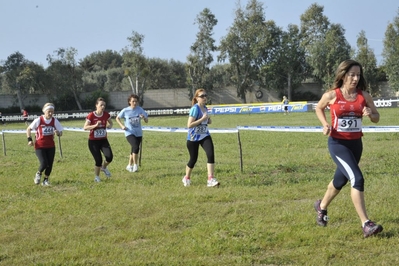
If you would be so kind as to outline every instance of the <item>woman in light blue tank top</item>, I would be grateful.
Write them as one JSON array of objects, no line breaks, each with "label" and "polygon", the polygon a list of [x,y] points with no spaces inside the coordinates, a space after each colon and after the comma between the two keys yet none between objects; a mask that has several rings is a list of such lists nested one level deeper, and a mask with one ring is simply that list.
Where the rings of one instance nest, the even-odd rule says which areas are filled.
[{"label": "woman in light blue tank top", "polygon": [[191,182],[191,174],[196,162],[197,163],[199,147],[201,145],[205,152],[207,157],[207,167],[208,177],[207,186],[212,187],[219,186],[220,183],[214,178],[214,165],[215,161],[214,156],[214,147],[212,139],[207,126],[211,123],[211,118],[209,117],[206,105],[207,99],[207,95],[205,89],[197,89],[192,100],[192,108],[190,109],[188,121],[187,125],[188,129],[187,140],[187,147],[190,157],[189,161],[186,166],[186,173],[182,180],[185,187],[190,186]]},{"label": "woman in light blue tank top", "polygon": [[[144,120],[145,123],[148,123],[148,115],[144,109],[139,106],[139,96],[135,94],[131,94],[128,98],[128,102],[129,106],[121,110],[117,116],[116,120],[119,125],[125,132],[125,136],[131,147],[129,162],[126,168],[127,171],[132,172],[138,172],[138,156],[142,139],[143,133],[142,129],[141,120]],[[124,123],[122,123],[122,119],[124,119]]]}]

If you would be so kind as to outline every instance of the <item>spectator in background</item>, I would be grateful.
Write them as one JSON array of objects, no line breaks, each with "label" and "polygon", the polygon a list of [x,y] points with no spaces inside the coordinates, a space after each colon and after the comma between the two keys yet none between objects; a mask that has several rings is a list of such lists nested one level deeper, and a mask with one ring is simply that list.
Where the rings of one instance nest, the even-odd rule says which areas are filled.
[{"label": "spectator in background", "polygon": [[[126,170],[130,172],[138,172],[138,155],[143,134],[141,123],[141,119],[146,123],[148,123],[148,115],[143,108],[139,106],[139,98],[137,94],[133,94],[128,97],[128,102],[129,106],[121,110],[116,118],[116,120],[121,128],[125,131],[124,134],[131,147],[128,164]],[[125,119],[124,120],[124,124],[122,124],[121,118]]]},{"label": "spectator in background", "polygon": [[285,96],[283,96],[282,102],[283,106],[283,110],[285,115],[289,113],[288,107],[289,103],[289,101],[287,97]]},{"label": "spectator in background", "polygon": [[23,109],[21,110],[23,119],[26,125],[29,125],[28,120],[27,122],[28,118],[28,112],[25,110],[27,109]]}]

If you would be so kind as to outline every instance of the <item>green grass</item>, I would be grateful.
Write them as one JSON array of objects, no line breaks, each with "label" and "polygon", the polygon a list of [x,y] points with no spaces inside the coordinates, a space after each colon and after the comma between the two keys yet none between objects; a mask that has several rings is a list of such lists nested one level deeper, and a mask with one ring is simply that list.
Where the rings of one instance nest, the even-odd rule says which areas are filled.
[{"label": "green grass", "polygon": [[[384,226],[384,231],[379,235],[364,240],[359,221],[350,198],[349,186],[345,187],[329,207],[330,222],[327,228],[318,227],[315,222],[314,201],[322,197],[335,168],[327,149],[327,137],[319,133],[240,131],[244,168],[240,171],[237,134],[213,134],[216,158],[216,177],[221,183],[220,188],[206,188],[206,158],[202,149],[193,174],[191,187],[183,187],[181,180],[188,158],[185,142],[186,133],[144,132],[142,164],[137,174],[125,171],[130,147],[122,134],[108,134],[114,153],[114,160],[109,167],[113,178],[100,183],[94,183],[93,160],[87,147],[87,132],[65,132],[62,138],[63,158],[59,157],[58,146],[50,187],[35,186],[32,180],[39,164],[32,147],[28,147],[25,134],[5,133],[7,156],[0,155],[0,265],[366,265],[398,265],[399,233],[397,210],[397,190],[399,186],[397,170],[398,155],[395,144],[399,141],[399,133],[365,133],[363,158],[360,164],[366,179],[366,204],[370,218]],[[213,128],[233,128],[238,125],[320,126],[314,113],[293,113],[287,116],[280,114],[224,115],[212,116]],[[187,117],[151,117],[147,126],[186,127]],[[398,109],[380,109],[381,117],[380,125],[399,125]],[[84,120],[63,122],[63,127],[83,127]],[[24,129],[25,125],[16,122],[0,129]],[[366,118],[364,125],[373,125]]]}]

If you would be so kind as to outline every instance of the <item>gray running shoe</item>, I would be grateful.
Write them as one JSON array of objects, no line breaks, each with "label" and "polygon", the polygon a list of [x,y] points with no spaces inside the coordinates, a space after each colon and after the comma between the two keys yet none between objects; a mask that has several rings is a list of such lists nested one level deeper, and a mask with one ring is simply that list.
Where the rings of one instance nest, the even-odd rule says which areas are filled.
[{"label": "gray running shoe", "polygon": [[102,170],[108,179],[109,178],[111,177],[111,174],[107,167],[105,168],[101,168],[101,172]]},{"label": "gray running shoe", "polygon": [[377,234],[383,231],[383,227],[381,225],[375,224],[375,223],[371,221],[367,221],[364,226],[363,229],[364,237],[366,238],[373,235]]},{"label": "gray running shoe", "polygon": [[327,210],[321,210],[320,206],[321,200],[317,200],[314,204],[314,207],[317,213],[317,215],[316,220],[318,225],[326,227],[329,219],[329,217],[327,215]]},{"label": "gray running shoe", "polygon": [[34,183],[37,185],[39,185],[41,180],[41,174],[38,172],[37,172],[34,179]]},{"label": "gray running shoe", "polygon": [[42,185],[43,186],[50,186],[49,179],[48,178],[44,178]]}]

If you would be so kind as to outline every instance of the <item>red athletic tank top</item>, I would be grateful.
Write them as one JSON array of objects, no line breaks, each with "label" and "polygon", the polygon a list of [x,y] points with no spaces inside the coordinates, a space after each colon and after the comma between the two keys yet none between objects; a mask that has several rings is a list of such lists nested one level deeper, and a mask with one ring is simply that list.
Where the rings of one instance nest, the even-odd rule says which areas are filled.
[{"label": "red athletic tank top", "polygon": [[90,122],[90,125],[95,125],[99,120],[101,123],[101,125],[91,130],[90,129],[89,138],[91,140],[95,140],[106,139],[107,137],[107,133],[106,128],[107,122],[110,117],[109,113],[104,111],[102,115],[100,116],[96,115],[95,112],[90,112],[86,118],[86,120]]},{"label": "red athletic tank top", "polygon": [[331,129],[330,136],[335,138],[342,139],[348,139],[348,140],[361,138],[363,136],[362,129],[362,117],[363,109],[366,105],[366,101],[361,91],[363,90],[357,89],[357,95],[355,101],[349,101],[344,98],[340,89],[336,88],[335,90],[336,94],[336,99],[334,103],[330,105],[331,123],[332,127]]},{"label": "red athletic tank top", "polygon": [[36,140],[34,145],[35,149],[47,148],[51,148],[55,147],[54,138],[55,123],[55,119],[56,118],[52,117],[50,123],[47,124],[43,116],[40,116],[40,121],[39,125],[36,130]]}]

